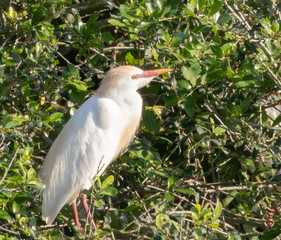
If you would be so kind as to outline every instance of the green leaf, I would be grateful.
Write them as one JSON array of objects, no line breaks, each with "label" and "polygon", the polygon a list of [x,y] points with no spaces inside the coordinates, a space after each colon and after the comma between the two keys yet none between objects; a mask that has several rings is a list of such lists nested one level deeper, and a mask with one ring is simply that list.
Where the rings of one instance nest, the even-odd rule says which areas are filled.
[{"label": "green leaf", "polygon": [[69,95],[73,101],[82,103],[83,102],[85,101],[85,97],[87,93],[87,89],[88,87],[86,83],[82,81],[78,81],[74,82],[68,82],[66,86],[66,88],[68,92]]},{"label": "green leaf", "polygon": [[102,190],[100,194],[104,195],[113,196],[117,195],[118,192],[117,189],[116,189],[113,187],[109,187],[107,188]]},{"label": "green leaf", "polygon": [[9,18],[13,19],[17,14],[14,10],[12,6],[11,7],[10,5],[9,10],[8,12],[4,12]]},{"label": "green leaf", "polygon": [[185,188],[175,188],[174,191],[184,193],[182,194],[189,195],[194,195],[195,194],[193,190]]},{"label": "green leaf", "polygon": [[101,189],[104,189],[108,187],[114,183],[114,177],[115,176],[111,175],[108,177],[102,182]]},{"label": "green leaf", "polygon": [[189,3],[190,1],[189,5],[189,9],[193,12],[195,11],[193,10],[197,7],[198,1],[199,0],[190,0]]},{"label": "green leaf", "polygon": [[214,215],[213,215],[215,219],[219,218],[221,214],[222,210],[222,205],[220,201],[217,201],[216,207],[215,208],[213,212]]},{"label": "green leaf", "polygon": [[187,90],[191,88],[191,85],[188,81],[184,80],[178,80],[177,82],[178,86],[179,86]]},{"label": "green leaf", "polygon": [[220,127],[216,127],[214,130],[214,132],[216,136],[220,136],[224,134],[226,131],[226,129]]},{"label": "green leaf", "polygon": [[278,33],[280,28],[280,24],[277,22],[275,23],[273,23],[271,27],[271,28],[274,33]]},{"label": "green leaf", "polygon": [[169,218],[166,214],[161,213],[157,214],[157,215],[155,219],[155,223],[158,228],[162,228],[163,224],[165,224]]},{"label": "green leaf", "polygon": [[165,199],[170,202],[174,201],[175,197],[172,195],[166,192],[165,193]]},{"label": "green leaf", "polygon": [[278,126],[276,125],[280,124],[281,120],[281,115],[280,113],[274,121],[273,120],[272,127]]},{"label": "green leaf", "polygon": [[52,113],[52,114],[47,116],[46,118],[45,116],[45,121],[48,123],[54,122],[61,118],[63,115],[63,113],[59,112],[54,112],[56,113]]},{"label": "green leaf", "polygon": [[255,177],[259,175],[264,172],[266,172],[270,170],[271,170],[271,168],[264,166],[266,167],[263,167],[256,169],[256,171],[250,176]]},{"label": "green leaf", "polygon": [[6,86],[4,85],[0,87],[0,100],[5,99],[3,98],[7,97],[7,92],[8,94],[9,88]]},{"label": "green leaf", "polygon": [[106,231],[100,231],[96,234],[99,236],[103,236],[110,235],[110,232]]},{"label": "green leaf", "polygon": [[1,209],[0,210],[0,219],[4,219],[9,221],[10,219],[11,221],[11,216],[5,211]]},{"label": "green leaf", "polygon": [[208,15],[209,17],[212,16],[218,12],[222,7],[222,2],[220,1],[215,1],[214,3],[210,8],[208,12]]},{"label": "green leaf", "polygon": [[280,235],[281,233],[281,228],[277,229],[274,229],[264,233],[259,239],[261,240],[265,240],[274,239]]},{"label": "green leaf", "polygon": [[199,204],[199,208],[198,205],[198,203],[196,206],[192,206],[191,208],[191,212],[192,216],[195,220],[199,220],[200,216],[200,213],[201,209]]},{"label": "green leaf", "polygon": [[181,70],[183,75],[185,78],[185,79],[189,81],[194,88],[196,85],[197,80],[193,72],[186,67],[184,66],[182,66]]},{"label": "green leaf", "polygon": [[66,15],[66,19],[71,23],[74,23],[75,21],[75,16],[73,14],[69,13]]},{"label": "green leaf", "polygon": [[154,175],[157,175],[164,178],[170,178],[169,174],[163,171],[158,170],[154,169],[152,170],[148,173],[148,177],[150,178]]},{"label": "green leaf", "polygon": [[217,22],[217,23],[222,25],[229,22],[231,20],[231,16],[227,13],[222,13],[219,18]]},{"label": "green leaf", "polygon": [[196,105],[197,98],[195,94],[192,95],[185,99],[184,104],[184,108],[189,117],[193,117],[194,113],[195,115],[196,110],[195,103]]},{"label": "green leaf", "polygon": [[8,66],[12,66],[18,64],[18,61],[16,59],[9,57],[2,59],[3,63],[4,63]]},{"label": "green leaf", "polygon": [[95,199],[94,201],[94,205],[99,208],[102,208],[105,204],[105,202],[101,199]]},{"label": "green leaf", "polygon": [[128,10],[129,9],[128,6],[124,5],[125,4],[120,4],[119,8],[120,14],[120,15],[125,18],[129,17],[127,16]]},{"label": "green leaf", "polygon": [[150,131],[151,132],[158,133],[160,131],[161,125],[161,120],[158,118],[157,117],[152,110],[147,110],[146,108],[143,113],[143,124],[146,130]]},{"label": "green leaf", "polygon": [[133,55],[132,56],[131,52],[127,52],[125,56],[125,59],[128,64],[133,65],[134,65],[135,61],[135,59]]},{"label": "green leaf", "polygon": [[3,190],[1,193],[8,198],[12,198],[13,194],[13,193],[14,192],[10,191]]},{"label": "green leaf", "polygon": [[[32,168],[31,168],[28,170],[27,177],[29,180],[34,178],[36,175],[36,171]],[[28,153],[25,155],[30,155]]]},{"label": "green leaf", "polygon": [[99,16],[99,12],[95,12],[92,14],[91,15],[86,24],[87,29],[88,28],[97,20]]},{"label": "green leaf", "polygon": [[[168,99],[165,103],[165,107],[168,107],[173,105],[178,102],[179,99],[176,97]],[[186,82],[188,81],[182,80]]]},{"label": "green leaf", "polygon": [[33,188],[43,189],[45,188],[45,184],[42,182],[38,180],[31,180],[27,182],[26,181],[26,185]]},{"label": "green leaf", "polygon": [[221,37],[217,36],[214,36],[213,38],[213,42],[218,45],[221,45],[222,42]]},{"label": "green leaf", "polygon": [[15,201],[13,201],[12,205],[12,209],[13,213],[17,213],[21,208],[21,205],[19,204]]},{"label": "green leaf", "polygon": [[202,219],[202,218],[207,219],[208,219],[210,214],[212,214],[211,209],[207,208],[208,209],[203,209],[199,214],[199,218]]},{"label": "green leaf", "polygon": [[43,17],[44,12],[44,8],[42,7],[40,7],[33,13],[32,18],[32,24],[33,26],[36,25],[41,22],[41,21]]},{"label": "green leaf", "polygon": [[235,78],[233,79],[235,87],[240,88],[249,87],[253,86],[256,82],[256,78],[255,80],[254,76],[250,75],[245,76],[243,79],[237,78]]},{"label": "green leaf", "polygon": [[212,51],[216,56],[220,58],[221,56],[222,58],[222,51],[220,47],[218,46],[210,46],[210,47]]},{"label": "green leaf", "polygon": [[20,55],[23,51],[24,50],[20,48],[17,48],[13,49],[13,52],[18,55]]},{"label": "green leaf", "polygon": [[[95,176],[95,177],[97,181],[98,185],[99,188],[102,189],[102,184],[100,178],[96,173]],[[90,179],[91,179],[91,178],[90,177]],[[92,183],[92,185],[93,185],[93,184]]]},{"label": "green leaf", "polygon": [[118,27],[122,27],[127,26],[125,24],[116,19],[109,19],[108,22],[113,25]]},{"label": "green leaf", "polygon": [[264,18],[263,18],[259,20],[259,22],[266,31],[269,31],[266,29],[271,29],[271,25],[268,19]]},{"label": "green leaf", "polygon": [[251,101],[251,97],[252,98],[250,95],[248,96],[241,102],[240,106],[242,110],[243,113],[247,111],[250,105]]},{"label": "green leaf", "polygon": [[170,43],[171,42],[171,38],[169,34],[165,31],[162,31],[162,38],[166,43]]},{"label": "green leaf", "polygon": [[22,123],[23,122],[16,120],[12,120],[14,121],[11,121],[5,124],[5,128],[8,129],[10,129],[21,125]]},{"label": "green leaf", "polygon": [[102,37],[104,41],[108,44],[112,44],[115,40],[114,36],[110,33],[112,32],[107,31],[106,32],[102,32]]},{"label": "green leaf", "polygon": [[212,216],[213,214],[209,208],[204,210],[203,210],[200,215],[203,216],[204,221],[208,221]]},{"label": "green leaf", "polygon": [[168,180],[168,188],[172,187],[174,185],[175,181],[174,182],[174,177],[169,177]]}]

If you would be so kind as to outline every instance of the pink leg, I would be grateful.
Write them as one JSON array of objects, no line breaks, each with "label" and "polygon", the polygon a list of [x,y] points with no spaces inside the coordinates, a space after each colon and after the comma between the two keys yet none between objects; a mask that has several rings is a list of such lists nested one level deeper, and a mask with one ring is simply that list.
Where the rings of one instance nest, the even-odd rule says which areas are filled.
[{"label": "pink leg", "polygon": [[95,223],[91,214],[89,210],[88,204],[87,203],[87,199],[85,194],[82,194],[81,199],[80,197],[82,205],[87,215],[88,215],[91,222],[92,227],[95,232],[96,227]]},{"label": "pink leg", "polygon": [[72,206],[72,210],[74,219],[76,226],[80,228],[81,225],[80,224],[78,214],[76,202],[76,200],[70,205]]}]

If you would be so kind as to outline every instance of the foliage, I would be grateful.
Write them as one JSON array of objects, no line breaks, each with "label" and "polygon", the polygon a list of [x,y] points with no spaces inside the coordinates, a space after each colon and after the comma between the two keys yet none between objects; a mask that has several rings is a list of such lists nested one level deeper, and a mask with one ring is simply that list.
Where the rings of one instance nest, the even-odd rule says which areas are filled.
[{"label": "foliage", "polygon": [[[73,1],[14,0],[1,5],[0,72],[0,129],[1,133],[0,148],[0,239],[57,239],[69,237],[75,239],[101,239],[106,236],[119,239],[272,239],[281,234],[280,207],[280,193],[276,190],[279,183],[267,181],[280,167],[280,117],[275,108],[279,108],[281,36],[280,5],[272,1],[250,0],[243,1],[195,0],[126,1],[121,4],[117,1],[104,4],[103,9],[93,10],[93,3]],[[130,149],[111,165],[100,179],[94,183],[93,191],[86,193],[91,197],[97,229],[94,233],[89,225],[80,230],[73,226],[69,207],[65,206],[57,217],[57,224],[51,227],[46,226],[40,212],[41,200],[37,191],[44,185],[36,175],[52,142],[75,111],[96,89],[100,80],[109,68],[124,64],[136,65],[144,69],[163,68],[173,68],[172,74],[157,78],[150,87],[141,91],[145,102],[142,125]]]}]

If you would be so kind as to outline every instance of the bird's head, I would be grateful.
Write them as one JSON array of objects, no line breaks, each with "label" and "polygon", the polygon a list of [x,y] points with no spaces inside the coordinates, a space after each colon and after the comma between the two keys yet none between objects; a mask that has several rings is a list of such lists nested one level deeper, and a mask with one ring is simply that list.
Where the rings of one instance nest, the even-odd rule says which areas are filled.
[{"label": "bird's head", "polygon": [[121,66],[111,70],[107,73],[102,81],[97,93],[104,96],[108,96],[112,92],[119,92],[119,93],[131,91],[135,91],[145,86],[156,76],[171,71],[171,69],[161,69],[147,70],[145,71],[139,68],[132,66]]}]

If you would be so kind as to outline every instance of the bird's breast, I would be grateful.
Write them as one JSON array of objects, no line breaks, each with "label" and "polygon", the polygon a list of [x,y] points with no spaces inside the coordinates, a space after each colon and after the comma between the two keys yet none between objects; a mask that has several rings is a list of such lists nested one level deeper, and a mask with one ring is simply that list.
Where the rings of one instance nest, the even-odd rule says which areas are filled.
[{"label": "bird's breast", "polygon": [[115,158],[116,157],[124,151],[125,151],[128,146],[132,140],[139,126],[140,121],[141,117],[142,107],[142,99],[140,95],[136,92],[132,94],[126,98],[122,104],[120,104],[120,123],[119,130],[120,128],[120,133],[116,150],[115,154]]}]

